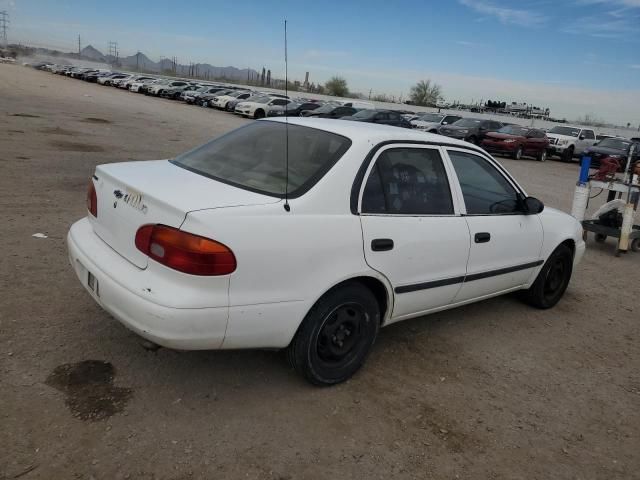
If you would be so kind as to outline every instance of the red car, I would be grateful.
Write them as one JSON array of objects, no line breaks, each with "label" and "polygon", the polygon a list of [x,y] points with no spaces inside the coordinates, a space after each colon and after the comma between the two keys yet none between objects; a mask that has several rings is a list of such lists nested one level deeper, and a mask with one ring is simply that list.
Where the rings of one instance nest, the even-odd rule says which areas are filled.
[{"label": "red car", "polygon": [[493,153],[500,153],[508,155],[516,159],[520,159],[525,155],[534,157],[541,162],[546,160],[549,141],[544,131],[537,129],[524,127],[516,125],[508,125],[495,132],[487,133],[481,145],[486,151]]}]

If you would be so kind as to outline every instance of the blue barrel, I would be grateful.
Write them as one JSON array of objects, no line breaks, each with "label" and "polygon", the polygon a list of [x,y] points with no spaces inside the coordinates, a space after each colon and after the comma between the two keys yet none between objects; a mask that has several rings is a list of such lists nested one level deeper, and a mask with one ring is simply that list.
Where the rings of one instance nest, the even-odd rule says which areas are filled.
[{"label": "blue barrel", "polygon": [[591,157],[587,155],[583,156],[581,162],[581,166],[579,178],[579,184],[583,184],[583,185],[587,183],[589,178],[589,170],[591,162]]}]

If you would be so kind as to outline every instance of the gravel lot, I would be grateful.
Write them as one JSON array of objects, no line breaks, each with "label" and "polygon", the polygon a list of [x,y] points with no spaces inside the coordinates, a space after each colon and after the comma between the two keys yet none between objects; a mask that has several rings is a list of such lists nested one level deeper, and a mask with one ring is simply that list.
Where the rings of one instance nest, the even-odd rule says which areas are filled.
[{"label": "gravel lot", "polygon": [[[137,337],[99,309],[78,283],[66,257],[65,236],[70,225],[85,214],[85,187],[95,165],[107,162],[171,157],[247,121],[232,115],[102,87],[16,66],[0,65],[0,217],[4,252],[0,260],[0,479],[26,478],[131,479],[239,478],[280,479],[407,478],[462,479],[640,479],[640,304],[638,293],[640,254],[613,257],[614,243],[595,244],[592,239],[563,301],[553,311],[536,311],[508,296],[384,328],[367,365],[352,381],[330,389],[312,388],[295,375],[279,352],[249,351],[206,352],[146,351]],[[569,211],[577,169],[574,163],[502,160],[528,191],[550,205]],[[47,234],[47,239],[31,237],[36,232]]]}]

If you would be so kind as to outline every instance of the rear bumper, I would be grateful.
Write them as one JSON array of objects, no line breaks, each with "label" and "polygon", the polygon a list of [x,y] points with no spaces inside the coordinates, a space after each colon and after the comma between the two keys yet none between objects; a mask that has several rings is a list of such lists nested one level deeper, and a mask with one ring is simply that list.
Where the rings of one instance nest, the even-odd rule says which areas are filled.
[{"label": "rear bumper", "polygon": [[[164,306],[150,299],[152,293],[143,288],[145,275],[149,273],[136,267],[113,250],[97,236],[86,217],[72,225],[67,237],[69,260],[83,286],[100,306],[128,328],[143,337],[155,343],[169,348],[189,350],[220,348],[224,339],[229,313],[228,307],[196,308],[179,308]],[[97,282],[91,290],[88,280],[90,272]],[[140,288],[134,290],[130,285],[138,281]]]}]

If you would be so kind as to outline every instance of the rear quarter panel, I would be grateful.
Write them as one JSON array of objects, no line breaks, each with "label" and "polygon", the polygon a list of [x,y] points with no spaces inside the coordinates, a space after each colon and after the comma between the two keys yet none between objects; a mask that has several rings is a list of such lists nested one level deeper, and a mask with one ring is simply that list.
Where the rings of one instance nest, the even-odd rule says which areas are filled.
[{"label": "rear quarter panel", "polygon": [[214,239],[227,245],[235,254],[238,268],[230,276],[229,294],[230,316],[223,348],[284,347],[289,343],[307,312],[325,292],[340,282],[361,275],[380,276],[369,268],[364,260],[360,222],[358,217],[349,213],[329,215],[300,211],[293,205],[290,213],[284,212],[283,203],[262,206],[215,209],[190,213],[181,229]]}]

